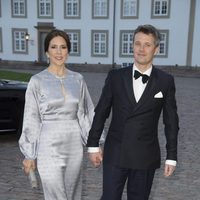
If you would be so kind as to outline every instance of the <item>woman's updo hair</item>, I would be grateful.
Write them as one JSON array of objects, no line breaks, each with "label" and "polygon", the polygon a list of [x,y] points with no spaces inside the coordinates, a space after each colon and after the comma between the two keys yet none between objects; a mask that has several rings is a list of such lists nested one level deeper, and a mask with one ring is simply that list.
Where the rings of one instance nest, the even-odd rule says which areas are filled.
[{"label": "woman's updo hair", "polygon": [[45,39],[44,44],[44,48],[45,52],[47,52],[49,47],[50,41],[55,37],[59,36],[62,37],[66,42],[68,51],[69,53],[71,49],[71,45],[70,40],[68,34],[64,31],[56,29],[53,29],[52,31],[48,33]]}]

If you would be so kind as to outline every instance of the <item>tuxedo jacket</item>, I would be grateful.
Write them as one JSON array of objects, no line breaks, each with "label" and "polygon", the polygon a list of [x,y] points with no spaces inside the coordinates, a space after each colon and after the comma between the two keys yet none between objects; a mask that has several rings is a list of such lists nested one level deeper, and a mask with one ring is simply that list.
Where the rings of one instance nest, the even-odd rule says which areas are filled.
[{"label": "tuxedo jacket", "polygon": [[106,119],[107,119],[112,112],[111,122],[105,142],[104,149],[104,155],[103,159],[104,163],[115,165],[123,168],[140,169],[155,169],[160,167],[160,150],[158,138],[158,124],[161,113],[162,112],[166,142],[166,159],[177,160],[177,148],[178,120],[177,109],[175,95],[175,90],[174,77],[154,67],[153,67],[149,80],[143,93],[139,101],[136,103],[133,90],[133,84],[132,67],[133,66],[110,71],[107,77],[98,103],[95,109],[95,114],[89,135],[87,145],[89,147],[99,147],[99,139],[102,133]]}]

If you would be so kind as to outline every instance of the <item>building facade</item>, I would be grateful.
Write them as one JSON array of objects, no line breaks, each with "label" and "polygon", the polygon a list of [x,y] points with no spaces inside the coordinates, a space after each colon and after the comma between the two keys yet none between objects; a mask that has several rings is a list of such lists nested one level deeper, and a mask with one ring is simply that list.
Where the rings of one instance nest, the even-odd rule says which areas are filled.
[{"label": "building facade", "polygon": [[105,64],[111,65],[115,64],[125,66],[133,62],[132,42],[132,38],[134,30],[138,25],[145,24],[151,24],[159,29],[162,37],[160,51],[155,59],[155,64],[164,65],[195,66],[200,66],[200,39],[199,35],[200,29],[200,0],[0,0],[0,59],[7,61],[19,61],[46,62],[46,56],[44,50],[44,38],[49,31],[55,28],[64,30],[69,34],[72,45],[72,50],[69,58],[68,63],[89,64]]}]

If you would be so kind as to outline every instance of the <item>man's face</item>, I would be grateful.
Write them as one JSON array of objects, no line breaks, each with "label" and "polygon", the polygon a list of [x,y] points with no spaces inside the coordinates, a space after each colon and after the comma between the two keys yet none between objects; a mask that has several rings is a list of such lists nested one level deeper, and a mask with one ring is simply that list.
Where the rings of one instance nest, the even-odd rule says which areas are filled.
[{"label": "man's face", "polygon": [[156,47],[155,44],[155,40],[152,34],[148,34],[148,35],[141,32],[138,32],[135,36],[133,43],[134,61],[134,62],[138,68],[139,67],[143,69],[150,67],[151,63],[152,65],[154,55],[158,52],[159,47]]}]

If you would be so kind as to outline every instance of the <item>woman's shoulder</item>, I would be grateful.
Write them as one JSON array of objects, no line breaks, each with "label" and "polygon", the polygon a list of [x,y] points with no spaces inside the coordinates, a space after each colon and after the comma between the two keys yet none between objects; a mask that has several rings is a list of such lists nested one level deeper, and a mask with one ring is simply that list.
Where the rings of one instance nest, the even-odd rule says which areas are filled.
[{"label": "woman's shoulder", "polygon": [[72,77],[79,80],[83,80],[84,78],[82,74],[78,72],[73,71],[68,69],[68,76]]},{"label": "woman's shoulder", "polygon": [[48,75],[47,70],[48,69],[45,69],[35,74],[31,77],[31,80],[37,80],[42,79],[46,76]]},{"label": "woman's shoulder", "polygon": [[38,86],[40,84],[42,80],[44,80],[47,75],[48,77],[47,70],[48,69],[45,69],[35,74],[31,77],[29,81],[29,85],[33,85]]}]

